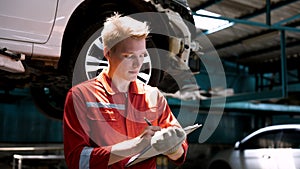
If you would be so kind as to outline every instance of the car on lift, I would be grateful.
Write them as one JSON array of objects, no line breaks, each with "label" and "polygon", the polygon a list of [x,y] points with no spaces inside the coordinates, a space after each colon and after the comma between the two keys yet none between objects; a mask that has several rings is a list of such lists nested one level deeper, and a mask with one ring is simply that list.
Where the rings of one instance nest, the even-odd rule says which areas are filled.
[{"label": "car on lift", "polygon": [[[0,8],[0,70],[1,77],[0,88],[2,90],[8,91],[18,88],[30,87],[31,94],[38,108],[44,113],[54,118],[61,119],[64,103],[66,93],[71,86],[88,79],[95,77],[107,64],[103,56],[101,56],[102,50],[101,46],[100,33],[103,23],[106,18],[117,12],[123,15],[142,16],[146,19],[157,23],[149,25],[154,31],[157,24],[158,26],[157,31],[150,34],[150,39],[147,43],[147,48],[158,48],[173,52],[179,57],[179,60],[187,65],[190,55],[192,39],[194,35],[195,30],[192,26],[194,22],[191,12],[186,0],[66,0],[62,1],[58,0],[28,0],[24,1],[16,0],[12,0],[1,3]],[[138,77],[143,81],[151,85],[156,86],[162,81],[163,75],[161,66],[169,64],[166,58],[157,56],[157,51],[149,52],[149,59],[145,59],[144,68]],[[158,31],[169,30],[169,32],[162,34]],[[159,16],[153,17],[154,13]]]},{"label": "car on lift", "polygon": [[240,141],[236,142],[234,148],[221,151],[216,154],[211,160],[208,168],[211,169],[264,169],[268,168],[273,169],[293,169],[300,168],[300,124],[283,124],[277,125],[269,126],[262,128],[250,134]]}]

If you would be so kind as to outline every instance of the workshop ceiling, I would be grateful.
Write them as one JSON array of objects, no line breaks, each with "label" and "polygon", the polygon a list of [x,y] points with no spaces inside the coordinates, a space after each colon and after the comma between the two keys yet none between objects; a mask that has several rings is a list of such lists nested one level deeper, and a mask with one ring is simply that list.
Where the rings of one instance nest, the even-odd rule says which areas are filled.
[{"label": "workshop ceiling", "polygon": [[[187,0],[194,15],[205,16],[195,12],[201,9],[222,15],[218,18],[234,23],[233,25],[225,29],[209,34],[204,33],[208,30],[198,30],[198,36],[206,35],[213,45],[219,56],[224,61],[244,66],[248,69],[250,74],[262,77],[265,74],[277,74],[279,80],[278,84],[284,87],[282,84],[289,84],[288,80],[284,81],[281,74],[285,72],[285,76],[292,76],[296,80],[295,84],[300,84],[300,0]],[[282,104],[290,103],[300,105],[300,91],[290,92],[287,98],[288,102],[283,102]],[[209,24],[206,22],[203,24]]]},{"label": "workshop ceiling", "polygon": [[[295,66],[299,68],[300,52],[300,0],[187,0],[194,14],[197,10],[202,9],[219,14],[221,15],[223,19],[231,19],[228,21],[235,21],[233,26],[211,34],[206,35],[214,46],[220,57],[224,60],[248,66],[251,72],[264,72],[268,73],[280,70],[281,42],[284,42],[286,56],[288,63],[288,69],[295,69]],[[285,37],[284,41],[282,41],[281,36]]]}]

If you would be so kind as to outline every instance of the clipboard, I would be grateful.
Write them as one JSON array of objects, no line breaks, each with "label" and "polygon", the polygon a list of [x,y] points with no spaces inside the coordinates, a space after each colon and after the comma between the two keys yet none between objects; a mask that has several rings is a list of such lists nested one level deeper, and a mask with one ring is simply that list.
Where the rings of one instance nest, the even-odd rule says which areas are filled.
[{"label": "clipboard", "polygon": [[[159,155],[155,149],[151,147],[153,146],[151,144],[148,146],[142,151],[138,154],[134,156],[132,156],[125,166],[128,167],[133,165],[137,163],[145,160],[149,158],[154,156]],[[201,124],[195,124],[195,125],[184,127],[186,128],[183,128],[186,133],[186,135],[187,135],[194,131],[203,125]]]}]

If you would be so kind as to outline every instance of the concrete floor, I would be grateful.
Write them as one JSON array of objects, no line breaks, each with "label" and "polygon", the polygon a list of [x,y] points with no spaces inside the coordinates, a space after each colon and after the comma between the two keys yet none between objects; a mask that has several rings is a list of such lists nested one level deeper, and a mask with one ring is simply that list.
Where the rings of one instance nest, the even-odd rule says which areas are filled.
[{"label": "concrete floor", "polygon": [[[158,165],[156,169],[206,169],[209,160],[212,154],[221,149],[227,148],[227,146],[214,145],[204,144],[189,144],[189,147],[187,155],[186,162],[181,166],[175,166],[171,161],[163,162],[166,164]],[[23,160],[23,169],[63,169],[67,169],[66,165],[64,160]],[[9,151],[0,151],[0,169],[11,169],[13,166],[13,154],[33,154],[33,152],[21,152],[13,151],[15,152]],[[62,150],[58,151],[35,151],[34,154],[45,154],[43,155],[50,154],[63,154]],[[15,144],[1,144],[0,142],[0,147],[11,147]],[[165,159],[159,157],[158,160],[165,161]],[[55,144],[51,144],[50,146],[58,146]],[[31,145],[21,145],[24,146],[33,146]],[[22,146],[18,144],[14,146]],[[45,146],[44,144],[39,146]]]},{"label": "concrete floor", "polygon": [[[0,169],[9,169],[13,168],[13,160],[14,154],[27,155],[63,155],[63,151],[62,144],[26,144],[14,143],[16,144],[10,143],[0,143]],[[64,160],[58,159],[52,160],[44,160],[28,159],[24,159],[22,162],[22,168],[24,169],[28,168],[33,169],[66,169],[66,166]],[[17,169],[17,159],[15,163]]]},{"label": "concrete floor", "polygon": [[[64,160],[23,160],[22,165],[22,169],[67,169]],[[0,158],[0,168],[3,169],[12,169],[13,167],[13,155],[5,156],[2,154]],[[15,168],[17,168],[17,161],[16,164]]]}]

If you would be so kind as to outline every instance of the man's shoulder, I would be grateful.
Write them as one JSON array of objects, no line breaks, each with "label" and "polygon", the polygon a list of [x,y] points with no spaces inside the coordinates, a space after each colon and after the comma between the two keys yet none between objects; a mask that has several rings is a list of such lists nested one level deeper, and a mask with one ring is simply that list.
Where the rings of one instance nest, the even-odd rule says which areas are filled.
[{"label": "man's shoulder", "polygon": [[93,79],[91,79],[75,84],[73,84],[70,90],[74,91],[78,91],[85,90],[94,86],[95,86],[96,81],[94,77]]},{"label": "man's shoulder", "polygon": [[158,91],[158,88],[156,87],[151,86],[147,84],[146,84],[143,82],[139,80],[137,80],[136,83],[139,89],[144,89],[146,92],[151,91]]}]

